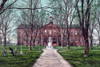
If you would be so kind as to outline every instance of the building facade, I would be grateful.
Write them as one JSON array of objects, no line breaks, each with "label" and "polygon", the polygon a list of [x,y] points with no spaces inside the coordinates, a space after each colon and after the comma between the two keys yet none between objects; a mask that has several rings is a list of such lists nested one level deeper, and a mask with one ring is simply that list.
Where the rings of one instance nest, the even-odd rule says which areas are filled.
[{"label": "building facade", "polygon": [[[52,45],[55,46],[61,46],[61,45],[65,46],[66,44],[66,28],[62,28],[53,24],[53,22],[49,22],[51,23],[45,25],[42,27],[37,27],[35,28],[33,33],[31,34],[31,29],[29,25],[20,25],[18,28],[18,45],[22,45],[21,44],[25,45],[29,45],[30,43],[34,45],[36,45],[47,46],[48,44],[49,39],[51,39]],[[82,34],[82,32],[80,28],[70,28],[70,33],[69,31],[70,35],[69,40],[70,41],[70,45],[73,46],[84,46],[84,40]],[[32,38],[33,40],[30,39]],[[32,37],[30,36],[32,35]]]}]

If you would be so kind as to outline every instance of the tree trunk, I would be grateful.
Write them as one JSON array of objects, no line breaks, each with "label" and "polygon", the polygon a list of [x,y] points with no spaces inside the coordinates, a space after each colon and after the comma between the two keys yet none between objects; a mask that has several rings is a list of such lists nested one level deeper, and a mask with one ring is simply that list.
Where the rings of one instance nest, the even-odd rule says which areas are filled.
[{"label": "tree trunk", "polygon": [[[85,42],[85,52],[84,57],[88,57],[89,51],[89,45],[88,38],[88,34],[85,34],[84,38]],[[87,33],[88,33],[88,32],[87,31]]]},{"label": "tree trunk", "polygon": [[26,42],[26,47],[28,47],[28,40],[29,42],[28,38],[29,36],[26,31],[26,39],[27,37]]},{"label": "tree trunk", "polygon": [[90,42],[90,48],[92,51],[93,47],[93,42],[92,44],[93,40],[93,37],[91,37]]},{"label": "tree trunk", "polygon": [[6,49],[6,35],[4,35],[4,49]]},{"label": "tree trunk", "polygon": [[99,44],[98,44],[100,47],[100,36],[98,37],[99,39]]},{"label": "tree trunk", "polygon": [[63,34],[61,32],[61,47],[63,47]]},{"label": "tree trunk", "polygon": [[66,41],[67,39],[67,49],[70,50],[69,38],[69,37],[68,35]]},{"label": "tree trunk", "polygon": [[67,45],[68,49],[69,51],[70,49],[69,38],[68,40],[68,47]]},{"label": "tree trunk", "polygon": [[83,56],[88,57],[89,52],[89,48],[88,41],[86,41],[85,44],[85,55]]},{"label": "tree trunk", "polygon": [[[32,9],[30,11],[30,19],[31,31],[31,35],[30,42],[29,49],[31,52],[32,39],[33,41],[32,37],[33,38],[32,36],[33,32],[33,14]],[[30,0],[30,7],[31,9],[32,7],[32,0]]]},{"label": "tree trunk", "polygon": [[30,52],[31,50],[31,41],[30,39],[29,50]]},{"label": "tree trunk", "polygon": [[3,52],[3,56],[6,56],[6,34],[4,34],[4,47]]},{"label": "tree trunk", "polygon": [[28,38],[26,42],[26,47],[28,47]]},{"label": "tree trunk", "polygon": [[31,51],[32,39],[32,32],[31,35],[29,47],[30,52]]}]

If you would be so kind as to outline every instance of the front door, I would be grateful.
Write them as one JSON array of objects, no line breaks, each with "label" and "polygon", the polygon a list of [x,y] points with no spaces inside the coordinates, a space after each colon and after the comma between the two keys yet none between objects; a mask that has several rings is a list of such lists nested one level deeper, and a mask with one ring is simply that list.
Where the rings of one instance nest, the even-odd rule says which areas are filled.
[{"label": "front door", "polygon": [[50,36],[48,39],[48,43],[51,43],[51,47],[52,45],[52,38]]}]

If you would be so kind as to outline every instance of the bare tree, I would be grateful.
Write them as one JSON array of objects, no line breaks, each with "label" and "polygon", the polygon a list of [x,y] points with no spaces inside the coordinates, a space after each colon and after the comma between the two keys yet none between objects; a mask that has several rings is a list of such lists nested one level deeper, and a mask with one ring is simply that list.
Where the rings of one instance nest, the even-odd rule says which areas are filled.
[{"label": "bare tree", "polygon": [[96,11],[96,16],[97,22],[96,31],[97,29],[97,34],[99,42],[99,47],[100,45],[100,9],[99,8],[100,4],[100,0],[98,0],[98,2],[97,7],[95,11]]},{"label": "bare tree", "polygon": [[99,13],[100,11],[98,9],[99,1],[97,4],[96,0],[95,0],[91,6],[92,6],[91,10],[90,14],[91,12],[90,22],[91,22],[89,26],[89,32],[88,30],[89,34],[89,43],[90,49],[93,49],[93,37],[94,39],[93,35],[95,35],[93,33],[95,29],[96,29],[98,25],[97,26],[98,22],[97,18],[99,18]]},{"label": "bare tree", "polygon": [[[57,20],[58,20],[57,23],[58,21],[60,25],[63,29],[64,24],[66,27],[66,38],[67,47],[68,51],[70,48],[69,35],[70,37],[69,31],[70,33],[70,28],[68,27],[71,27],[73,19],[73,14],[75,10],[74,8],[74,4],[72,0],[54,0],[56,1],[52,0],[50,4],[53,5],[50,7],[56,7],[52,9],[57,13],[55,14],[54,14]],[[61,31],[61,45],[63,45],[63,36],[65,32]],[[69,18],[70,18],[70,19],[69,20]],[[61,22],[61,20],[62,20],[62,21]]]},{"label": "bare tree", "polygon": [[[46,14],[47,14],[42,10],[42,8],[39,9],[38,11],[38,8],[40,4],[40,0],[35,0],[35,1],[33,1],[31,0],[29,1],[29,4],[28,4],[29,6],[27,6],[29,9],[27,10],[27,12],[23,10],[22,12],[22,20],[26,26],[28,24],[30,26],[30,30],[32,31],[30,32],[30,40],[29,41],[30,41],[29,50],[31,50],[31,47],[33,43],[33,45],[35,45],[35,42],[37,40],[37,36],[39,31],[40,32],[40,30],[39,29],[37,30],[37,28],[39,28],[43,26],[44,19]],[[39,37],[41,34],[39,34]],[[31,13],[29,14],[29,13]],[[28,12],[28,13],[27,12]]]},{"label": "bare tree", "polygon": [[[14,29],[14,25],[11,23],[13,23],[13,19],[15,18],[11,17],[11,12],[13,11],[9,10],[7,11],[6,11],[1,15],[0,16],[0,21],[1,19],[0,23],[1,21],[1,25],[0,29],[3,35],[4,43],[4,50],[6,50],[7,40],[7,36],[9,35],[10,37],[11,32],[12,34],[12,29]],[[10,33],[10,34],[9,34],[9,33]]]},{"label": "bare tree", "polygon": [[1,14],[6,10],[10,8],[17,0],[11,1],[11,3],[6,6],[4,5],[9,1],[7,0],[2,0],[1,4],[0,5],[0,14]]},{"label": "bare tree", "polygon": [[[89,23],[90,23],[90,10],[91,10],[91,4],[92,4],[93,0],[81,0],[80,2],[79,0],[76,0],[76,10],[77,10],[78,18],[79,18],[79,23],[81,27],[82,33],[85,41],[85,52],[84,55],[86,57],[88,56],[89,52],[88,30],[89,30]],[[80,6],[81,6],[81,12],[79,8],[79,3],[81,4]],[[85,5],[86,5],[86,6]],[[85,6],[85,7],[84,7]],[[85,9],[85,10],[84,10]]]},{"label": "bare tree", "polygon": [[95,21],[92,21],[89,27],[89,31],[88,29],[89,35],[88,33],[89,38],[88,41],[89,39],[89,44],[91,51],[93,48],[93,32],[97,24],[96,25]]},{"label": "bare tree", "polygon": [[0,10],[2,10],[7,0],[2,0],[2,2],[0,6]]},{"label": "bare tree", "polygon": [[96,33],[94,34],[98,37],[99,43],[99,47],[100,45],[100,12],[97,12],[96,16],[97,22],[96,28],[97,34]]}]

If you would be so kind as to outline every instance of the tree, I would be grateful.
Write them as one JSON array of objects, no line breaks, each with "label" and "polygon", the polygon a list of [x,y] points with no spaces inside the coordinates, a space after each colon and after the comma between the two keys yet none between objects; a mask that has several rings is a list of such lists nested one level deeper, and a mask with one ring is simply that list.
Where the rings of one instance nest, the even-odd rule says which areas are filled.
[{"label": "tree", "polygon": [[[34,0],[34,1],[31,0],[26,2],[26,3],[28,2],[28,4],[27,4],[28,6],[25,7],[27,9],[27,8],[30,8],[27,11],[25,11],[24,10],[22,11],[22,22],[24,22],[25,25],[27,25],[28,24],[30,26],[31,32],[30,32],[30,40],[29,41],[30,41],[29,50],[31,50],[31,47],[33,43],[33,45],[35,45],[34,43],[35,43],[36,40],[37,39],[37,34],[40,30],[36,30],[36,28],[38,28],[38,27],[42,27],[45,20],[44,19],[45,19],[46,13],[42,10],[42,7],[38,8],[41,5],[40,0]],[[23,9],[23,8],[22,9]],[[29,14],[30,13],[30,14]],[[35,30],[36,30],[36,31]],[[41,34],[40,34],[41,35]]]},{"label": "tree", "polygon": [[96,17],[95,17],[97,21],[97,27],[96,25],[97,34],[99,42],[99,47],[100,45],[100,8],[99,10],[100,6],[100,0],[98,0],[97,6],[95,7],[97,7],[95,11],[96,11]]},{"label": "tree", "polygon": [[97,24],[96,25],[95,21],[91,21],[91,24],[90,24],[88,32],[89,32],[88,37],[89,35],[88,41],[89,39],[89,44],[91,51],[93,48],[93,32]]},{"label": "tree", "polygon": [[97,24],[95,28],[97,32],[98,33],[93,33],[98,37],[99,43],[99,47],[100,45],[100,12],[98,10],[96,13]]},{"label": "tree", "polygon": [[[6,45],[7,45],[7,37],[9,35],[10,36],[12,33],[14,28],[14,25],[13,24],[14,24],[14,21],[13,20],[14,18],[13,18],[14,16],[11,16],[11,12],[12,12],[11,10],[5,11],[4,13],[2,13],[2,15],[0,15],[0,23],[1,23],[0,29],[3,35],[3,39],[4,39],[4,50],[6,50]],[[13,24],[12,24],[13,23]]]},{"label": "tree", "polygon": [[[89,27],[90,21],[90,17],[91,5],[93,1],[94,0],[80,0],[82,1],[76,0],[76,7],[75,5],[76,8],[79,20],[79,23],[81,27],[82,33],[84,38],[85,44],[85,51],[84,56],[87,57],[89,53],[89,47],[88,34]],[[81,9],[80,11],[79,4],[80,2]],[[84,6],[85,6],[85,7],[84,8]],[[84,11],[84,9],[85,9],[85,10]]]},{"label": "tree", "polygon": [[2,2],[0,6],[0,10],[2,10],[7,0],[2,0]]},{"label": "tree", "polygon": [[[73,16],[75,9],[74,8],[74,4],[73,0],[57,0],[53,1],[55,0],[49,0],[51,1],[50,5],[51,3],[51,9],[54,11],[55,20],[56,18],[59,25],[60,23],[60,27],[63,28],[65,24],[66,28],[66,38],[67,48],[69,51],[70,47],[70,43],[69,39],[70,33],[70,28],[72,24],[73,19],[74,17]],[[61,31],[61,45],[63,45],[63,41],[64,39],[63,40],[64,36],[63,36],[65,32]],[[52,9],[53,6],[55,8]]]},{"label": "tree", "polygon": [[2,0],[0,6],[0,15],[6,10],[12,6],[17,0],[12,1],[14,0],[12,0],[10,4],[9,2],[7,6],[5,6],[8,1],[9,0]]},{"label": "tree", "polygon": [[[99,8],[99,2],[96,0],[95,0],[91,6],[92,6],[90,14],[91,14],[90,18],[90,22],[91,22],[89,26],[89,32],[88,30],[89,34],[89,43],[90,49],[93,49],[93,37],[94,39],[93,35],[95,35],[93,33],[97,27],[98,22],[97,18],[99,18],[99,16],[98,16],[100,11],[98,10]],[[95,32],[95,34],[96,34],[96,33]]]}]

